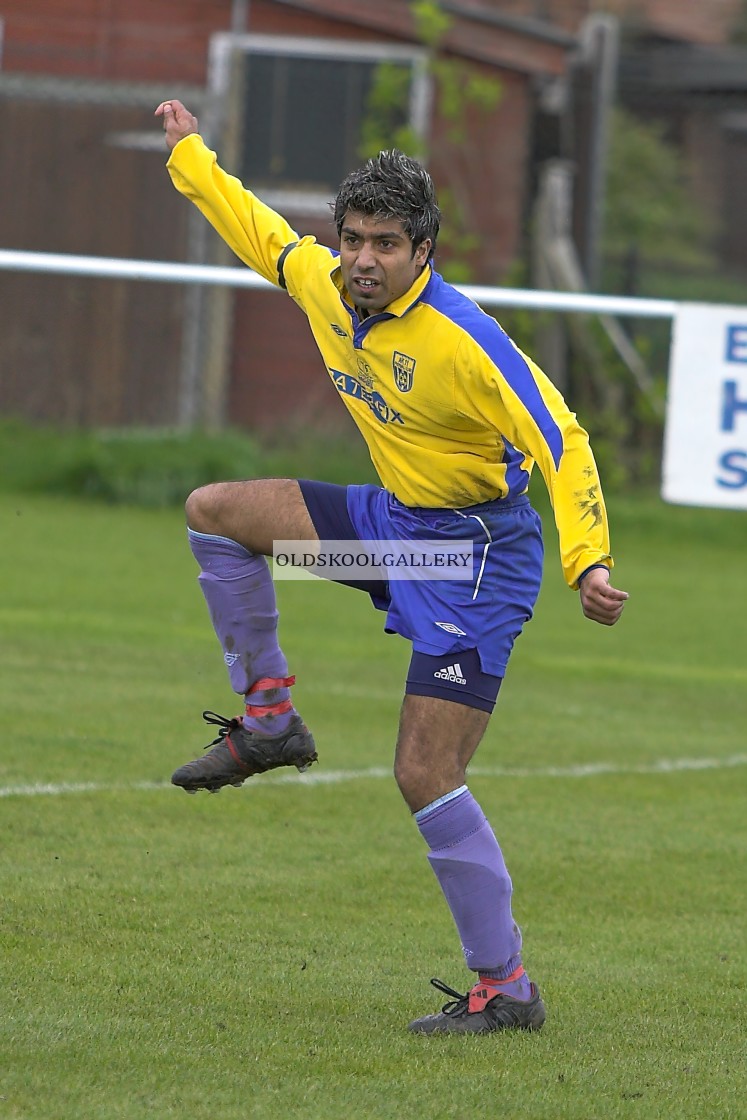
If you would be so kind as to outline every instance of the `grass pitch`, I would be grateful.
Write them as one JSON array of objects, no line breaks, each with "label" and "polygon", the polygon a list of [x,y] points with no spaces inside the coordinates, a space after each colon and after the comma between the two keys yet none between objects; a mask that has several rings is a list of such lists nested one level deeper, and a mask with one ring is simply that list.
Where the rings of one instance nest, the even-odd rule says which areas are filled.
[{"label": "grass pitch", "polygon": [[499,836],[515,881],[515,914],[523,927],[527,965],[548,1003],[548,1023],[541,1035],[426,1039],[406,1034],[408,1019],[440,1006],[430,975],[465,991],[470,982],[448,912],[425,859],[425,849],[389,774],[408,646],[381,633],[382,620],[355,591],[314,583],[278,583],[282,640],[299,682],[293,695],[316,735],[322,761],[308,780],[276,772],[215,796],[187,797],[168,786],[169,774],[213,736],[201,727],[201,709],[236,710],[196,581],[180,515],[4,494],[0,496],[1,580],[0,896],[3,975],[0,1026],[0,1120],[184,1120],[455,1118],[724,1118],[747,1116],[745,961],[745,853],[747,846],[747,639],[744,582],[747,528],[743,514],[668,508],[653,498],[610,501],[618,584],[632,592],[625,616],[612,631],[588,623],[561,582],[554,530],[546,519],[547,576],[534,621],[519,641],[497,710],[469,780]]}]

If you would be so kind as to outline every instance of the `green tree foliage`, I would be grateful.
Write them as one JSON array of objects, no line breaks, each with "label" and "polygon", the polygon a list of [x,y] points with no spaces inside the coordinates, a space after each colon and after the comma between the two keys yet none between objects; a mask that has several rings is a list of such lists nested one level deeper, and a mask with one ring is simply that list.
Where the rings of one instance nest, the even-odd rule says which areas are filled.
[{"label": "green tree foliage", "polygon": [[604,235],[604,254],[621,257],[634,250],[643,261],[657,262],[666,261],[675,267],[703,267],[712,263],[708,245],[712,232],[712,225],[707,215],[694,199],[688,187],[686,167],[679,149],[666,138],[665,126],[657,122],[646,122],[621,109],[616,109],[613,115],[609,155]]},{"label": "green tree foliage", "polygon": [[407,121],[406,109],[409,99],[411,75],[408,67],[385,60],[376,67],[372,86],[367,99],[366,114],[362,123],[359,150],[361,158],[366,159],[384,149],[397,148],[418,159],[424,156],[422,139]]}]

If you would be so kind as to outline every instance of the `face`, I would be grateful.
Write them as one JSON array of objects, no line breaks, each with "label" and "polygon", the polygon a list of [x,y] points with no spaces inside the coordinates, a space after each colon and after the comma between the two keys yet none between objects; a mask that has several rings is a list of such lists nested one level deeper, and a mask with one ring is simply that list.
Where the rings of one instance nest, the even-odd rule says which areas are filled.
[{"label": "face", "polygon": [[420,244],[413,254],[411,238],[405,232],[401,220],[390,218],[379,219],[348,210],[342,223],[340,250],[340,260],[343,282],[358,310],[368,314],[380,311],[407,291],[419,275],[428,258],[431,244],[429,239]]}]

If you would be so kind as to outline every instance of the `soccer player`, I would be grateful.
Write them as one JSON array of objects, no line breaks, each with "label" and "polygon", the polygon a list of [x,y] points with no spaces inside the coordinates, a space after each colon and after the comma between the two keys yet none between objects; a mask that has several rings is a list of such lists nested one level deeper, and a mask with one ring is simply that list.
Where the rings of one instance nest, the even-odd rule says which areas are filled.
[{"label": "soccer player", "polygon": [[275,595],[267,560],[275,540],[439,541],[468,543],[475,557],[472,579],[359,582],[386,616],[386,628],[413,643],[395,753],[394,777],[428,847],[428,855],[457,927],[468,968],[478,975],[466,996],[434,981],[451,999],[441,1011],[410,1023],[417,1033],[483,1033],[507,1028],[540,1029],[546,1017],[542,998],[522,967],[521,934],[512,914],[512,884],[496,837],[466,783],[466,770],[490,719],[514,641],[532,614],[541,579],[543,545],[539,520],[525,493],[536,461],[552,498],[565,579],[579,594],[585,616],[606,626],[618,622],[628,594],[612,586],[607,517],[589,438],[548,378],[516,347],[494,319],[444,281],[432,267],[440,217],[431,177],[420,164],[397,151],[382,152],[343,180],[333,207],[340,248],[326,248],[295,230],[220,167],[198,133],[198,121],[177,99],[158,106],[170,155],[167,166],[176,189],[193,201],[242,262],[289,293],[305,313],[328,372],[364,438],[382,485],[337,486],[307,480],[267,479],[212,484],[196,490],[187,500],[189,542],[201,570],[199,578],[234,690],[245,698],[245,715],[230,720],[205,712],[220,732],[206,755],[177,769],[171,781],[189,792],[241,784],[247,776],[286,764],[302,770],[317,759],[314,741],[289,698],[293,678],[278,643]]}]

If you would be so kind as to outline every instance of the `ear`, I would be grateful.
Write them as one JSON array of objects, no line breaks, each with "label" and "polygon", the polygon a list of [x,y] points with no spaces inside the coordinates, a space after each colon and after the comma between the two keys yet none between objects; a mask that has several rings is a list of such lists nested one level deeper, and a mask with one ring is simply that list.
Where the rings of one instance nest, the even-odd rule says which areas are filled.
[{"label": "ear", "polygon": [[432,244],[430,238],[427,238],[419,244],[415,250],[414,255],[415,262],[420,266],[424,266],[428,259],[431,249]]}]

